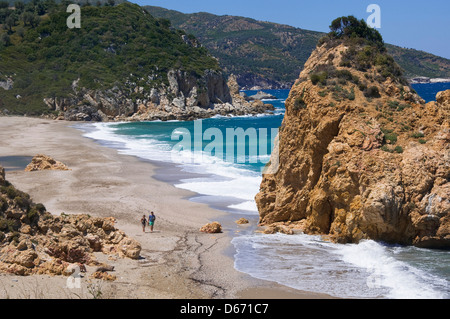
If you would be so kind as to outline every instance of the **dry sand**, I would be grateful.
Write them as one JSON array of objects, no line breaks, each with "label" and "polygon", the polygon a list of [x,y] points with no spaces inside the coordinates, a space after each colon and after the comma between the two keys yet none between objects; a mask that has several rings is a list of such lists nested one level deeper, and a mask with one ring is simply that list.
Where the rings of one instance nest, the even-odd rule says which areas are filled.
[{"label": "dry sand", "polygon": [[[6,178],[19,189],[30,194],[36,204],[41,201],[52,214],[87,214],[100,217],[116,217],[117,227],[142,244],[141,260],[124,259],[110,260],[103,254],[97,254],[98,258],[115,267],[116,282],[90,281],[88,275],[81,279],[81,288],[67,288],[67,278],[44,276],[22,277],[0,274],[0,298],[73,298],[152,299],[297,299],[329,298],[327,296],[294,290],[272,282],[256,279],[235,270],[232,256],[231,233],[239,230],[239,226],[227,218],[223,212],[213,209],[207,205],[193,202],[188,200],[193,194],[152,178],[156,170],[156,165],[131,156],[121,155],[114,149],[108,148],[82,136],[82,132],[72,127],[77,123],[22,117],[0,117],[0,156],[33,156],[37,154],[46,154],[67,165],[71,171],[50,171],[26,172],[16,169],[7,171]],[[143,214],[147,214],[153,210],[157,217],[154,233],[143,233],[139,221]],[[220,219],[224,228],[224,233],[211,235],[198,232],[202,225]]]}]

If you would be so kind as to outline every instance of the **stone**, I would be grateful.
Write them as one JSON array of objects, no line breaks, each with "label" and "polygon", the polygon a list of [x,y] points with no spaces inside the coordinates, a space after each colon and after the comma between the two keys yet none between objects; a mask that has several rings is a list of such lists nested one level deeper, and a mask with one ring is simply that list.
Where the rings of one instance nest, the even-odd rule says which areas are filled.
[{"label": "stone", "polygon": [[59,170],[66,171],[70,169],[64,164],[46,155],[41,154],[37,154],[39,155],[34,156],[31,163],[25,168],[25,171],[29,172],[45,170]]},{"label": "stone", "polygon": [[4,89],[5,90],[9,90],[13,89],[13,85],[14,83],[12,79],[10,78],[8,78],[4,81],[0,81],[0,87]]},{"label": "stone", "polygon": [[240,219],[236,221],[236,223],[241,225],[245,224],[249,224],[249,220],[248,220],[244,218],[240,218]]},{"label": "stone", "polygon": [[200,232],[209,233],[222,233],[222,228],[221,224],[217,222],[213,222],[205,225],[200,229]]},{"label": "stone", "polygon": [[119,248],[121,253],[125,256],[131,259],[138,259],[140,255],[141,250],[141,246],[140,243],[135,240],[131,238],[125,237],[119,244]]},{"label": "stone", "polygon": [[109,274],[106,272],[94,272],[90,277],[94,279],[98,279],[106,281],[114,281],[118,278],[114,275]]},{"label": "stone", "polygon": [[277,99],[276,97],[268,93],[262,91],[258,91],[257,94],[253,95],[248,97],[248,100],[255,100],[272,99]]},{"label": "stone", "polygon": [[293,235],[294,233],[294,231],[288,227],[284,225],[280,224],[275,225],[274,223],[274,225],[270,225],[265,228],[263,232],[265,234],[272,234],[281,233],[287,235]]}]

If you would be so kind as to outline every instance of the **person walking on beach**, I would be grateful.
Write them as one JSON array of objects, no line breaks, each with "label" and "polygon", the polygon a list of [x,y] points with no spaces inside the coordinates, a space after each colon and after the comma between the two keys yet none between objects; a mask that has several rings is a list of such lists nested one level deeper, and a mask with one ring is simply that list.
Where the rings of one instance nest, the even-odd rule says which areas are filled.
[{"label": "person walking on beach", "polygon": [[153,232],[154,224],[156,219],[156,215],[155,217],[154,212],[151,212],[150,216],[149,214],[149,224],[151,232]]},{"label": "person walking on beach", "polygon": [[144,214],[141,220],[141,223],[143,228],[143,232],[145,233],[145,229],[147,222],[146,216]]}]

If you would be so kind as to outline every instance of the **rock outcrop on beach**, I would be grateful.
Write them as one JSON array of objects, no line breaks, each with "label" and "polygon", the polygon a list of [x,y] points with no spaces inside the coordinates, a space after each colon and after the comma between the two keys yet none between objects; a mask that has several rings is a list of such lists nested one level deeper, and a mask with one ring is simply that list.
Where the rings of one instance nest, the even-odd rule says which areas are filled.
[{"label": "rock outcrop on beach", "polygon": [[[364,21],[348,18],[333,24],[336,28],[318,44],[293,87],[286,102],[286,113],[279,135],[279,152],[274,152],[256,199],[260,214],[260,223],[266,226],[284,224],[292,228],[298,228],[309,234],[321,234],[336,242],[349,243],[367,239],[425,247],[450,247],[450,91],[438,93],[437,101],[426,104],[409,86],[401,74],[401,70],[386,52],[380,36],[367,28]],[[361,37],[347,36],[349,29]],[[359,27],[356,32],[350,28]]]},{"label": "rock outcrop on beach", "polygon": [[[87,265],[94,266],[100,266],[107,270],[108,265],[103,265],[96,260],[94,253],[98,252],[122,258],[138,259],[141,251],[141,245],[135,240],[126,236],[126,234],[115,227],[114,218],[95,218],[88,215],[68,215],[63,213],[58,217],[46,211],[44,205],[33,203],[29,195],[18,190],[5,179],[4,169],[0,166],[0,272],[26,276],[35,274],[70,275],[75,267],[82,269]],[[104,279],[111,279],[111,276],[103,275]]]},{"label": "rock outcrop on beach", "polygon": [[222,228],[221,224],[217,222],[215,222],[207,224],[202,227],[201,226],[200,232],[208,233],[211,234],[218,233],[222,233]]},{"label": "rock outcrop on beach", "polygon": [[37,154],[39,155],[34,156],[30,164],[29,163],[25,169],[28,172],[46,170],[59,170],[66,171],[70,169],[64,164],[46,155],[41,154]]}]

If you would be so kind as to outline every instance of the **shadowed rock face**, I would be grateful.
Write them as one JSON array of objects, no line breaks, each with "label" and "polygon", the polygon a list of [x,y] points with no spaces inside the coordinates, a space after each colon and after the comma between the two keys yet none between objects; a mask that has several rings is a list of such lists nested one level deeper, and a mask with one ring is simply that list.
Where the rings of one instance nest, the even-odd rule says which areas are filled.
[{"label": "shadowed rock face", "polygon": [[[358,58],[370,51],[364,43],[352,47],[343,41],[335,41],[332,45],[324,43],[313,52],[299,78],[294,85],[286,102],[286,114],[279,135],[279,153],[274,154],[269,168],[274,174],[264,174],[260,192],[256,197],[261,224],[267,226],[282,222],[294,228],[301,228],[305,233],[326,235],[333,241],[346,243],[369,239],[426,247],[450,247],[450,90],[438,93],[437,102],[426,103],[399,77],[382,75],[382,66],[375,64],[357,68],[347,61],[350,55]],[[380,54],[376,61],[381,61],[385,54]]]}]

